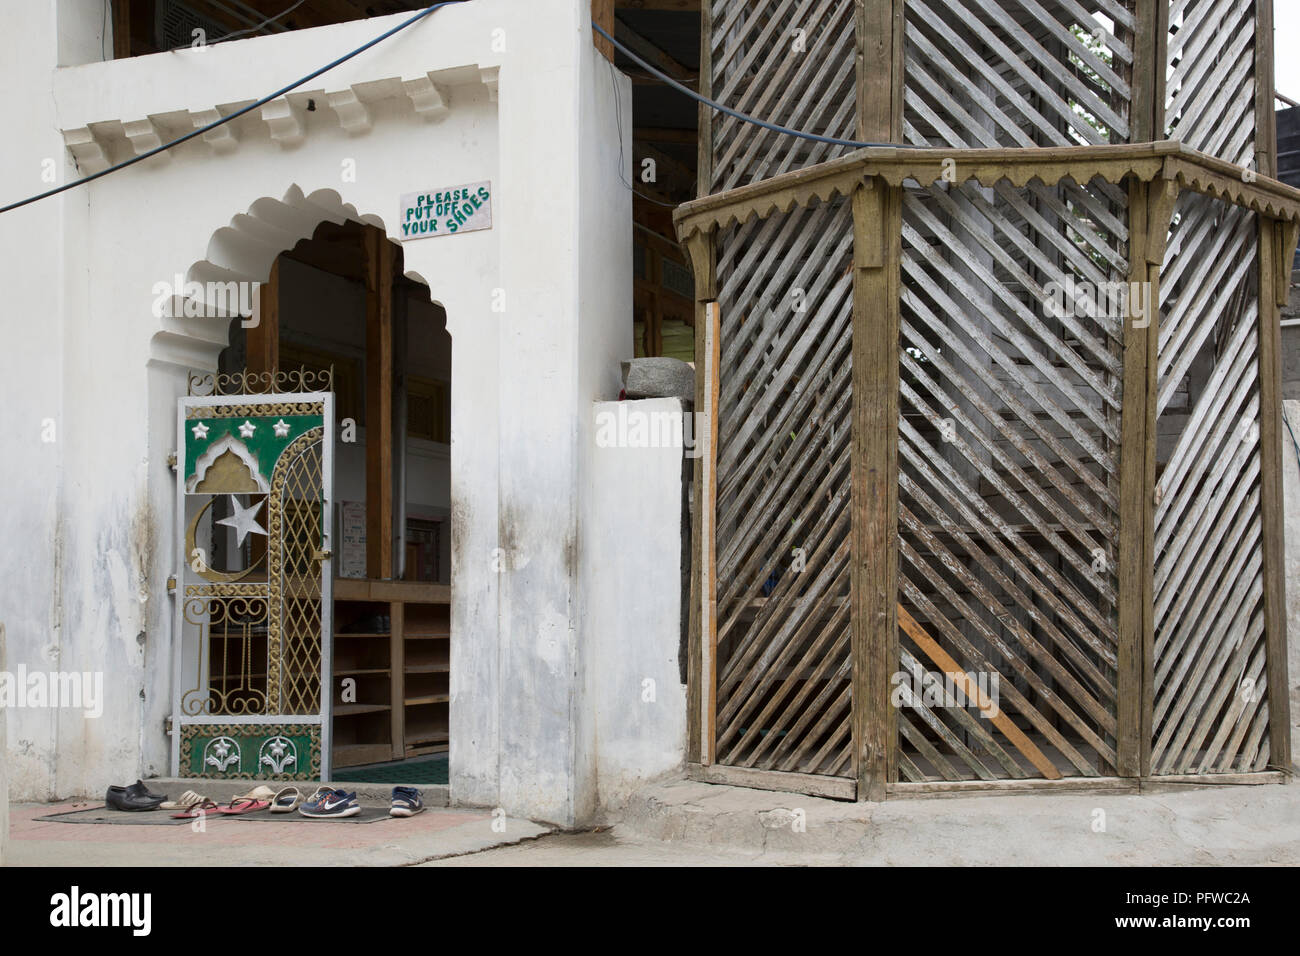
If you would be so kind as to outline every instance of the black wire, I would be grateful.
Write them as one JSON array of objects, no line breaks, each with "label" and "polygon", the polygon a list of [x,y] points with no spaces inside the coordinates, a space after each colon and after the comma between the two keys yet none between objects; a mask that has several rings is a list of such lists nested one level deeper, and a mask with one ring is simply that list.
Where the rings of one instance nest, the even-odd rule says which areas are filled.
[{"label": "black wire", "polygon": [[612,62],[608,62],[615,105],[616,127],[616,137],[619,149],[619,161],[618,166],[620,179],[625,187],[635,195],[647,201],[666,208],[677,208],[679,203],[664,202],[638,191],[632,183],[628,182],[625,176],[625,155],[623,151],[622,128],[622,114],[621,99],[617,85],[617,71]]},{"label": "black wire", "polygon": [[381,35],[294,82],[228,115],[183,135],[176,139],[93,174],[25,199],[0,207],[0,215],[86,184],[157,155],[204,134],[254,110],[259,108],[333,69],[428,16],[440,8],[471,0],[441,0]]}]

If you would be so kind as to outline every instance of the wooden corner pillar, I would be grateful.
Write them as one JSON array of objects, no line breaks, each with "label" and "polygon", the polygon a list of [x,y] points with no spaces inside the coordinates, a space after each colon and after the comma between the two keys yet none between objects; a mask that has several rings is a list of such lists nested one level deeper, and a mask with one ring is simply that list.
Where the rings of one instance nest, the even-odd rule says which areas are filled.
[{"label": "wooden corner pillar", "polygon": [[[898,613],[898,445],[901,231],[901,188],[890,187],[881,177],[867,177],[852,193],[854,244],[852,349],[851,570],[851,627],[853,767],[859,800],[883,802],[890,782],[897,780],[898,714],[890,703],[890,676],[899,666]],[[857,129],[860,140],[901,142],[903,124],[905,0],[855,0]]]},{"label": "wooden corner pillar", "polygon": [[896,775],[898,714],[890,704],[890,676],[898,667],[898,439],[901,229],[901,188],[891,187],[881,178],[869,177],[853,192],[854,247],[852,349],[852,412],[851,625],[854,764],[859,800],[884,801],[888,784]]},{"label": "wooden corner pillar", "polygon": [[[698,112],[696,198],[703,198],[711,193],[713,180],[713,149],[714,113],[712,107],[700,102]],[[712,36],[713,30],[712,3],[707,1],[700,4],[701,34],[698,89],[701,95],[712,98],[713,73]]]},{"label": "wooden corner pillar", "polygon": [[1137,0],[1135,10],[1135,26],[1132,38],[1133,60],[1131,79],[1132,103],[1130,118],[1130,142],[1137,143],[1157,141],[1165,138],[1166,67],[1168,54],[1168,24],[1169,0]]},{"label": "wooden corner pillar", "polygon": [[1277,134],[1275,104],[1274,4],[1274,0],[1255,0],[1255,103],[1256,125],[1255,148],[1255,168],[1259,173],[1273,178],[1277,178]]},{"label": "wooden corner pillar", "polygon": [[1284,525],[1285,518],[1282,471],[1284,434],[1282,413],[1281,308],[1287,303],[1299,224],[1260,217],[1259,291],[1259,376],[1260,398],[1261,534],[1270,768],[1291,769],[1291,722],[1289,697]]},{"label": "wooden corner pillar", "polygon": [[1158,177],[1151,182],[1129,181],[1130,289],[1139,289],[1137,297],[1130,292],[1123,330],[1118,560],[1117,774],[1122,777],[1149,776],[1154,708],[1154,556],[1156,461],[1156,400],[1159,334],[1160,275],[1179,187],[1175,180]]},{"label": "wooden corner pillar", "polygon": [[856,20],[856,77],[858,138],[865,141],[902,142],[904,79],[904,0],[854,0]]},{"label": "wooden corner pillar", "polygon": [[687,709],[687,762],[708,765],[716,760],[716,568],[715,553],[717,405],[720,347],[720,326],[717,303],[716,257],[713,231],[691,233],[684,241],[695,277],[695,427],[693,431],[697,451],[693,467],[693,494],[691,522],[691,572],[687,654],[688,666]]}]

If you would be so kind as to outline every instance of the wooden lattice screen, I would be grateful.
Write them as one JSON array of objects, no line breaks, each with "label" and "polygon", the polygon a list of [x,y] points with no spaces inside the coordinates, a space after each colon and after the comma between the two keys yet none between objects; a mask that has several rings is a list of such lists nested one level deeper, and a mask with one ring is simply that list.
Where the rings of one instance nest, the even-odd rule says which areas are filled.
[{"label": "wooden lattice screen", "polygon": [[1164,774],[1262,770],[1268,762],[1268,685],[1265,669],[1264,559],[1260,507],[1261,483],[1258,244],[1259,228],[1256,213],[1202,195],[1186,194],[1178,204],[1172,238],[1161,275],[1161,319],[1159,336],[1157,410],[1159,479],[1155,507],[1155,623],[1153,772]]},{"label": "wooden lattice screen", "polygon": [[729,106],[808,133],[914,147],[860,150],[794,138],[701,108],[701,197],[677,213],[697,278],[697,403],[718,429],[697,472],[696,560],[690,650],[690,758],[705,778],[869,799],[919,789],[1215,772],[1257,772],[1282,761],[1289,722],[1267,690],[1285,682],[1279,539],[1266,516],[1280,508],[1276,323],[1280,269],[1297,233],[1300,193],[1263,178],[1276,170],[1271,117],[1271,3],[1263,0],[705,0],[702,87]]}]

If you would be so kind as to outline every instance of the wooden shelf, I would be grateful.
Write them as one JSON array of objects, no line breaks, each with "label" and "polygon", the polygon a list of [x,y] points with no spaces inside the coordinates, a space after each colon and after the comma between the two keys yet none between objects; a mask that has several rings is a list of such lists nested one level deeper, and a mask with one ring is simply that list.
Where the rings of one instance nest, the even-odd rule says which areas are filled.
[{"label": "wooden shelf", "polygon": [[429,704],[444,703],[449,702],[449,694],[433,694],[412,698],[407,698],[404,703],[409,707]]},{"label": "wooden shelf", "polygon": [[344,717],[392,710],[392,704],[387,704],[354,703],[337,705],[332,710],[334,717]]},{"label": "wooden shelf", "polygon": [[332,750],[333,767],[344,767],[385,762],[391,759],[391,746],[386,744],[353,744],[335,745]]},{"label": "wooden shelf", "polygon": [[[335,579],[335,621],[342,628],[355,625],[370,630],[350,632],[342,629],[334,631],[334,677],[356,677],[360,695],[368,700],[385,699],[388,703],[344,704],[334,706],[336,722],[334,761],[336,766],[385,762],[448,748],[450,645],[450,587],[417,582]],[[391,627],[387,632],[372,629],[386,623]]]}]

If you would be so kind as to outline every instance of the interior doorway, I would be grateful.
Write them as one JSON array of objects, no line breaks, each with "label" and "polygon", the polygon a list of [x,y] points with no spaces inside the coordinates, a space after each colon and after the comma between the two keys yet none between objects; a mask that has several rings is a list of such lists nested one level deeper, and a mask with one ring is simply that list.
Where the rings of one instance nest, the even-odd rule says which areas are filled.
[{"label": "interior doorway", "polygon": [[402,250],[377,227],[350,220],[320,223],[311,235],[277,257],[259,293],[258,322],[250,328],[233,322],[229,346],[219,358],[222,373],[330,373],[334,395],[334,502],[329,514],[333,595],[329,633],[320,635],[330,655],[330,762],[333,780],[445,784],[449,721],[451,550],[450,502],[452,345],[443,308],[431,300],[427,286],[404,275]]}]

